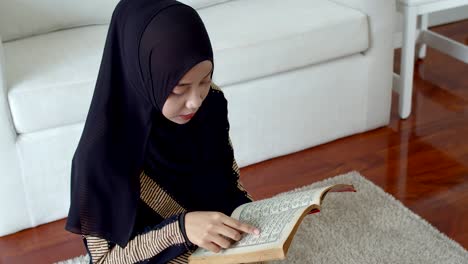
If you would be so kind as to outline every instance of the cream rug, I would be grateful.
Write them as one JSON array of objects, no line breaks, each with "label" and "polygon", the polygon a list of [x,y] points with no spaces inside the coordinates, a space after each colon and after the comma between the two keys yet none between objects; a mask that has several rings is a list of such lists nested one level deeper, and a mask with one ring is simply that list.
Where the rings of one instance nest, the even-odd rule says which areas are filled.
[{"label": "cream rug", "polygon": [[[411,211],[392,196],[356,172],[350,172],[294,190],[295,191],[337,183],[353,184],[358,192],[354,193],[329,193],[324,200],[322,209],[320,213],[307,216],[301,224],[289,250],[286,260],[269,262],[274,264],[281,263],[303,264],[308,263],[391,263],[426,264],[433,263],[468,264],[468,252],[461,246],[440,232],[423,219]],[[89,263],[89,259],[86,255],[59,264],[74,264]]]}]

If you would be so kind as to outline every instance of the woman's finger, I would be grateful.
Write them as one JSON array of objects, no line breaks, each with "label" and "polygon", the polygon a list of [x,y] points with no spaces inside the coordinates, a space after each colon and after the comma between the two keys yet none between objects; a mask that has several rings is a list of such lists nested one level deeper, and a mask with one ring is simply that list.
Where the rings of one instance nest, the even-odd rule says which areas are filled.
[{"label": "woman's finger", "polygon": [[200,245],[201,247],[206,249],[212,252],[217,253],[222,249],[217,245],[211,242],[205,242]]},{"label": "woman's finger", "polygon": [[237,230],[239,230],[246,233],[257,234],[261,233],[260,232],[257,228],[248,224],[244,223],[241,222],[231,217],[227,217],[224,221],[224,224]]},{"label": "woman's finger", "polygon": [[239,231],[224,224],[221,227],[217,228],[216,232],[222,235],[235,241],[239,241],[242,237],[242,235]]},{"label": "woman's finger", "polygon": [[214,243],[222,248],[228,249],[231,245],[231,242],[227,239],[221,235],[220,234],[216,234],[211,236],[210,237],[211,242]]}]

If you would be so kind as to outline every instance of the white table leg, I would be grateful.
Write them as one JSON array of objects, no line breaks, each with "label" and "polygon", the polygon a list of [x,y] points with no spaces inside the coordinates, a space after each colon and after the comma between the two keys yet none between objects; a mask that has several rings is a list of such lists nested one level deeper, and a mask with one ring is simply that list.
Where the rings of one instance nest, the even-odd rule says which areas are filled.
[{"label": "white table leg", "polygon": [[[420,28],[421,32],[428,29],[428,14],[424,14],[420,16]],[[418,48],[418,58],[423,59],[425,58],[426,54],[426,48],[427,46],[421,39],[421,43]]]},{"label": "white table leg", "polygon": [[415,8],[408,6],[403,7],[404,21],[403,39],[402,48],[402,52],[400,69],[399,102],[399,113],[401,118],[406,119],[410,115],[411,109],[411,103],[413,83],[414,63],[416,34],[417,20],[417,13]]}]

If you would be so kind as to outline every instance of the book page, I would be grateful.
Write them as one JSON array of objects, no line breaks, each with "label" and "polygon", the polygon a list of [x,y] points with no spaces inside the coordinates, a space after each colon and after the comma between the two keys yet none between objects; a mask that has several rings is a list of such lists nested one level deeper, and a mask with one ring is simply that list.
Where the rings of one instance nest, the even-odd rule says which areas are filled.
[{"label": "book page", "polygon": [[306,208],[312,204],[319,204],[321,195],[327,187],[317,189],[279,195],[275,197],[246,204],[236,209],[231,216],[245,223],[258,227],[261,231],[260,235],[256,236],[248,233],[243,239],[232,245],[232,248],[239,248],[249,246],[272,243],[277,244],[283,242],[281,234],[288,235],[290,230],[295,224],[298,218]]},{"label": "book page", "polygon": [[[256,251],[260,251],[263,249],[269,249],[273,247],[280,247],[287,237],[290,231],[295,224],[305,208],[293,208],[286,204],[275,213],[269,213],[265,204],[262,205],[257,205],[253,204],[253,206],[245,206],[243,211],[242,209],[240,213],[241,222],[247,223],[259,228],[261,230],[260,235],[242,233],[242,239],[232,244],[230,248],[226,249],[221,249],[220,253],[214,253],[199,247],[193,256],[228,255]],[[282,205],[276,206],[275,204],[275,208],[278,208]],[[250,203],[246,205],[252,205]]]},{"label": "book page", "polygon": [[244,204],[235,209],[231,216],[243,222],[254,226],[260,229],[260,235],[248,234],[244,233],[242,239],[232,244],[230,248],[226,249],[222,249],[219,253],[213,253],[200,247],[193,255],[195,256],[224,255],[243,253],[251,251],[258,251],[275,247],[281,247],[282,243],[286,240],[290,232],[305,209],[312,204],[319,204],[321,195],[328,187],[314,189],[287,194],[280,194],[275,197]]},{"label": "book page", "polygon": [[[258,227],[261,231],[260,235],[245,234],[242,240],[239,241],[232,245],[232,248],[239,248],[251,246],[256,246],[264,244],[280,244],[283,240],[281,235],[288,232],[290,226],[294,226],[297,220],[297,216],[301,214],[305,208],[303,207],[291,207],[290,203],[274,204],[275,209],[271,210],[263,210],[268,207],[260,208],[260,205],[246,206],[240,213],[239,219],[242,222]],[[272,210],[278,210],[273,213]]]}]

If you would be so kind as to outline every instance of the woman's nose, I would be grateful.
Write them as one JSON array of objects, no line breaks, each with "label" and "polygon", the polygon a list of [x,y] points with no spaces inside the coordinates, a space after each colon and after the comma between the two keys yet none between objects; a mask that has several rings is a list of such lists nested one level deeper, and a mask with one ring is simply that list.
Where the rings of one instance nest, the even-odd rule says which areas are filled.
[{"label": "woman's nose", "polygon": [[197,109],[200,107],[203,100],[202,101],[202,96],[200,92],[196,91],[194,92],[192,92],[186,103],[186,107],[189,109]]}]

